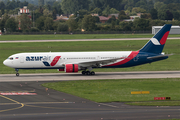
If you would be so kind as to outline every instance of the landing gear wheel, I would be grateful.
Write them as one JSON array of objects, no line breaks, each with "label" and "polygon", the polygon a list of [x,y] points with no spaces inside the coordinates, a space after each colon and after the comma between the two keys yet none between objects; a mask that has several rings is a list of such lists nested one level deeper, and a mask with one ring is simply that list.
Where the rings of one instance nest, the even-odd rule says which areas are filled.
[{"label": "landing gear wheel", "polygon": [[86,71],[86,75],[90,75],[90,71]]},{"label": "landing gear wheel", "polygon": [[93,71],[92,70],[90,74],[92,75],[95,75],[95,72]]},{"label": "landing gear wheel", "polygon": [[82,75],[95,75],[95,72],[93,71],[89,72],[91,71],[82,71]]},{"label": "landing gear wheel", "polygon": [[82,74],[85,75],[86,73],[86,71],[82,71]]},{"label": "landing gear wheel", "polygon": [[16,73],[16,76],[19,76],[19,72],[18,74],[19,69],[15,69]]},{"label": "landing gear wheel", "polygon": [[16,73],[16,76],[19,76],[19,73]]}]

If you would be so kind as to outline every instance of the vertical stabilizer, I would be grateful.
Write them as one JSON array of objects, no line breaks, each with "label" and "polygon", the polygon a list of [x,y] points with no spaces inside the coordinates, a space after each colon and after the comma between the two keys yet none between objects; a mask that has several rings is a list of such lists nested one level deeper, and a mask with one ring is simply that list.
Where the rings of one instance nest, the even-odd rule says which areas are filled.
[{"label": "vertical stabilizer", "polygon": [[162,28],[157,32],[155,36],[150,39],[145,45],[144,47],[140,49],[140,52],[146,52],[158,54],[161,54],[165,44],[170,31],[172,25],[171,24],[167,24],[162,27],[164,28]]}]

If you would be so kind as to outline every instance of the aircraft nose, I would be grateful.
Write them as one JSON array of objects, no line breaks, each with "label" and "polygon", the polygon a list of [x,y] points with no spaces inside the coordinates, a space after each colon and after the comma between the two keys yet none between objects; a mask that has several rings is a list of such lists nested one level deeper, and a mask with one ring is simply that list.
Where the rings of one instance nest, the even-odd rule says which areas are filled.
[{"label": "aircraft nose", "polygon": [[7,66],[7,60],[5,60],[4,59],[3,64]]},{"label": "aircraft nose", "polygon": [[13,61],[11,61],[7,59],[3,61],[3,63],[4,65],[9,67],[14,68]]}]

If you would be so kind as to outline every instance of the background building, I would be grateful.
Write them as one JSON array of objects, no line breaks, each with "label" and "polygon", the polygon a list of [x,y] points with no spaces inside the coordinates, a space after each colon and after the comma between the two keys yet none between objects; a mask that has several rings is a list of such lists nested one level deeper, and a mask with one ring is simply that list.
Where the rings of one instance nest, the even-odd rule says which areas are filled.
[{"label": "background building", "polygon": [[27,6],[23,6],[25,7],[18,9],[20,10],[18,14],[23,14],[23,13],[27,14],[31,14],[30,13],[29,9],[27,9]]},{"label": "background building", "polygon": [[[180,34],[180,26],[172,26],[169,34]],[[156,34],[163,26],[152,26],[152,34]]]}]

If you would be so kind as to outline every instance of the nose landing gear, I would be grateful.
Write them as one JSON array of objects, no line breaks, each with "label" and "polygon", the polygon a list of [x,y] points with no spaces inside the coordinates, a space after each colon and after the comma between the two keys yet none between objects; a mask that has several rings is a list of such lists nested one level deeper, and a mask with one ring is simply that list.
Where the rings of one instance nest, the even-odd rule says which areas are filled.
[{"label": "nose landing gear", "polygon": [[19,75],[18,70],[19,72],[19,69],[15,69],[17,78]]}]

